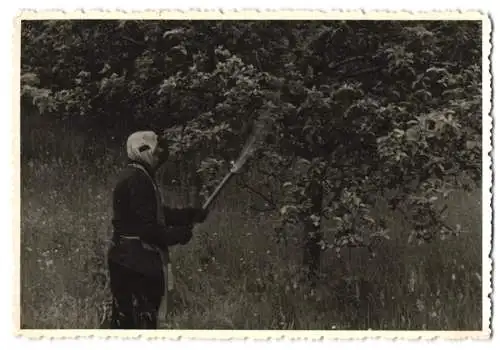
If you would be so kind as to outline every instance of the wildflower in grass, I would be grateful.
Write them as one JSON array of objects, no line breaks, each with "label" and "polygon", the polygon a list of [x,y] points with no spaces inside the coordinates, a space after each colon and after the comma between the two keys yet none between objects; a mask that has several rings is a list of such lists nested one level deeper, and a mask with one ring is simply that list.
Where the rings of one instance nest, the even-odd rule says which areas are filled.
[{"label": "wildflower in grass", "polygon": [[410,274],[409,285],[409,291],[413,293],[415,291],[416,275],[415,271],[412,269]]},{"label": "wildflower in grass", "polygon": [[437,298],[435,303],[435,307],[439,309],[440,308],[442,304],[441,305],[441,300],[438,298]]},{"label": "wildflower in grass", "polygon": [[474,272],[474,275],[479,282],[483,281],[482,280],[481,275],[480,274],[476,272],[475,274]]},{"label": "wildflower in grass", "polygon": [[416,302],[416,306],[418,310],[418,311],[423,312],[425,309],[425,304],[423,300],[419,299],[418,298]]}]

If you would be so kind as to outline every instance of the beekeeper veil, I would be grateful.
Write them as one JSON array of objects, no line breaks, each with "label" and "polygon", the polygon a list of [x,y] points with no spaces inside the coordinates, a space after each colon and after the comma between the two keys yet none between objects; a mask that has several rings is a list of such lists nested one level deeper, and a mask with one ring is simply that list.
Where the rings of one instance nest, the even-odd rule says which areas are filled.
[{"label": "beekeeper veil", "polygon": [[130,160],[135,161],[146,164],[153,168],[157,167],[158,160],[155,151],[158,145],[158,136],[155,132],[151,131],[139,131],[130,135],[127,141],[127,155]]}]

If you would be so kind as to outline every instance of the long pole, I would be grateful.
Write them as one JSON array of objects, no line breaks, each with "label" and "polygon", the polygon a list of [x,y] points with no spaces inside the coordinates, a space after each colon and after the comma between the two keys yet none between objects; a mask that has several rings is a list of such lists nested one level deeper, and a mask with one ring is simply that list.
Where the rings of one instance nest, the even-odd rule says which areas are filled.
[{"label": "long pole", "polygon": [[222,189],[234,174],[234,172],[230,171],[223,179],[205,202],[203,206],[203,209],[206,210],[213,201],[218,195],[221,191]]}]

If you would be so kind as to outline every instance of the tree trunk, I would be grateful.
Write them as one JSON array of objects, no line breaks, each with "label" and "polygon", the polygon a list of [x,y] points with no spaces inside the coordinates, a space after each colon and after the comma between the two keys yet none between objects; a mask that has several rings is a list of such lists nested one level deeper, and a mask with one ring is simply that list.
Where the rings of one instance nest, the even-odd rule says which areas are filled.
[{"label": "tree trunk", "polygon": [[303,263],[307,272],[307,277],[312,286],[315,286],[319,274],[321,251],[320,241],[324,238],[321,229],[321,216],[323,197],[323,190],[321,182],[313,179],[306,191],[311,201],[312,206],[304,219],[304,248]]}]

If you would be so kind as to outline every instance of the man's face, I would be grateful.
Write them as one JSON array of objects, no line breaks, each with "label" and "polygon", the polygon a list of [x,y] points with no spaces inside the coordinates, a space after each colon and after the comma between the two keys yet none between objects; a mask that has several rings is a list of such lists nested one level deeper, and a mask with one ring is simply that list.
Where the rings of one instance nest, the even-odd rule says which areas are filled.
[{"label": "man's face", "polygon": [[158,163],[157,166],[159,167],[168,160],[169,153],[168,155],[168,150],[163,147],[163,145],[159,144],[156,148],[154,153],[155,157],[156,158]]}]

